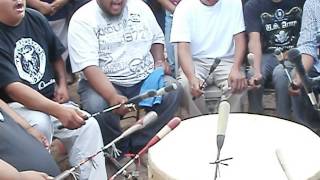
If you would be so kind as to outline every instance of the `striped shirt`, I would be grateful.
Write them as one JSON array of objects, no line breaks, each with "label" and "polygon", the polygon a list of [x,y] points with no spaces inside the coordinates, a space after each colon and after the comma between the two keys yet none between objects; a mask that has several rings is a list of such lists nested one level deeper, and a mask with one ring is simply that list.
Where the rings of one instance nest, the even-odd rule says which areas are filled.
[{"label": "striped shirt", "polygon": [[299,39],[297,45],[300,52],[304,54],[308,54],[314,57],[315,61],[314,65],[318,72],[320,72],[320,62],[318,58],[318,51],[319,43],[316,38],[317,33],[320,33],[320,0],[307,0],[304,5],[303,12],[301,30]]}]

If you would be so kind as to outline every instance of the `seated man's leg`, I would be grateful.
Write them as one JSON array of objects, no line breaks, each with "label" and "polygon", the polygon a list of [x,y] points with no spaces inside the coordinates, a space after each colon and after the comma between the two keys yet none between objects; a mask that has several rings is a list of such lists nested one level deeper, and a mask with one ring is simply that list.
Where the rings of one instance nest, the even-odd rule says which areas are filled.
[{"label": "seated man's leg", "polygon": [[31,170],[39,171],[44,172],[51,176],[57,176],[60,172],[59,168],[49,153],[38,140],[37,140],[16,123],[4,112],[0,112],[3,116],[3,120],[4,121],[0,120],[0,159],[2,159],[9,163],[20,171]]},{"label": "seated man's leg", "polygon": [[[79,83],[79,87],[78,92],[80,96],[81,105],[84,110],[91,114],[102,111],[103,110],[109,107],[108,103],[94,90],[91,88],[87,81],[83,80],[82,79]],[[105,112],[107,113],[102,113],[99,115],[95,117],[100,127],[103,139],[103,141],[105,145],[109,143],[117,137],[122,133],[122,130],[120,126],[120,117],[117,115],[111,112]],[[117,148],[118,148],[126,154],[125,150],[126,152],[128,148],[128,140],[124,140],[119,143],[117,143]]]},{"label": "seated man's leg", "polygon": [[[78,164],[82,161],[101,150],[103,143],[101,134],[99,126],[97,122],[94,118],[90,118],[86,120],[86,124],[81,127],[81,128],[74,130],[63,129],[59,130],[57,128],[60,123],[56,118],[52,117],[52,120],[55,126],[55,132],[54,136],[58,137],[64,144],[68,151],[69,157],[70,166],[74,166]],[[82,180],[93,179],[91,180],[100,179],[107,179],[104,154],[100,152],[93,160],[95,167],[93,166],[91,162],[87,162],[80,167],[80,179]],[[68,103],[67,106],[71,106]],[[83,113],[89,114],[83,111]]]},{"label": "seated man's leg", "polygon": [[[310,128],[320,129],[320,115],[319,111],[315,110],[315,109],[312,105],[310,100],[306,92],[302,86],[301,92],[301,96],[303,100],[303,106],[302,104],[303,110],[304,120],[304,124]],[[320,74],[314,67],[308,72],[309,77],[316,77],[320,76]],[[320,84],[313,86],[313,92],[314,92],[316,97],[318,97],[320,92]],[[319,105],[319,98],[318,100],[317,99]]]},{"label": "seated man's leg", "polygon": [[49,143],[50,144],[51,144],[54,130],[52,122],[50,116],[44,113],[37,111],[31,110],[27,108],[21,104],[16,102],[12,103],[10,103],[9,106],[16,111],[19,115],[23,117],[28,121],[30,125],[34,127],[45,135]]},{"label": "seated man's leg", "polygon": [[[301,109],[303,112],[303,125],[307,126],[307,127],[315,129],[319,129],[320,127],[320,115],[319,111],[315,110],[311,103],[311,102],[305,90],[303,89],[301,89],[302,103],[302,105],[303,109]],[[317,94],[319,94],[318,92]]]},{"label": "seated man's leg", "polygon": [[263,95],[265,87],[269,82],[272,78],[272,74],[275,67],[279,64],[277,59],[276,58],[273,54],[263,54],[261,61],[261,68],[262,80],[260,88],[256,89],[253,89],[249,91],[248,92],[249,108],[249,112],[263,114],[264,109],[263,104]]},{"label": "seated man's leg", "polygon": [[[294,119],[298,121],[299,122],[303,122],[303,114],[301,110],[302,108],[302,99],[298,96],[290,96],[288,90],[289,84],[290,86],[289,80],[282,65],[280,64],[276,66],[273,72],[273,82],[276,92],[276,104],[277,110],[276,108],[277,113],[280,117],[285,119],[289,119],[292,111],[293,109],[294,115]],[[291,71],[293,67],[291,63],[286,61],[285,64],[289,72]],[[291,107],[292,104],[292,109]]]},{"label": "seated man's leg", "polygon": [[177,111],[180,104],[182,93],[182,88],[178,82],[176,80],[169,76],[165,76],[164,81],[165,79],[165,86],[167,86],[175,82],[178,86],[177,90],[169,92],[164,95],[163,96],[161,104],[156,105],[151,108],[148,108],[145,110],[150,111],[155,111],[158,115],[158,119],[153,123],[149,125],[141,131],[133,134],[130,138],[131,151],[132,153],[136,153],[143,148],[150,139],[168,122],[172,119]]},{"label": "seated man's leg", "polygon": [[181,106],[187,110],[189,117],[193,117],[208,113],[208,110],[206,106],[204,96],[201,96],[195,99],[196,100],[191,99],[193,98],[190,91],[190,88],[188,80],[182,70],[180,68],[180,75],[178,78],[179,81],[182,86],[183,90],[183,96],[182,94]]}]

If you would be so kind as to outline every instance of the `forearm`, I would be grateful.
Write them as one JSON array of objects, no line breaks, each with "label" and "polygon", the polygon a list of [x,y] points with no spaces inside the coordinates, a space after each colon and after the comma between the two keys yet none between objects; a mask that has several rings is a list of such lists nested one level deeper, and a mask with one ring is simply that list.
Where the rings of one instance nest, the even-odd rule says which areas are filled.
[{"label": "forearm", "polygon": [[116,95],[118,94],[116,90],[113,85],[108,78],[101,70],[99,67],[95,66],[89,66],[84,69],[84,74],[91,87],[99,94],[108,102]]},{"label": "forearm", "polygon": [[54,71],[55,71],[56,83],[59,85],[57,86],[63,87],[67,87],[66,73],[65,66],[63,59],[61,57],[53,63]]},{"label": "forearm", "polygon": [[44,3],[40,0],[26,0],[26,4],[30,7],[38,10],[41,8],[41,4]]},{"label": "forearm", "polygon": [[58,3],[58,1],[61,5],[61,7],[65,6],[65,5],[71,1],[72,0],[56,0],[52,2],[54,3],[52,4]]},{"label": "forearm", "polygon": [[234,36],[235,44],[235,48],[234,63],[233,67],[239,70],[240,70],[241,66],[242,66],[244,57],[246,50],[246,45],[245,34],[246,33],[242,32],[235,35]]},{"label": "forearm", "polygon": [[184,73],[189,80],[195,77],[195,72],[193,64],[192,56],[190,46],[190,44],[185,42],[181,42],[179,43],[178,44],[178,55],[179,63]]},{"label": "forearm", "polygon": [[253,32],[249,34],[249,41],[248,46],[249,52],[254,54],[253,60],[254,62],[253,66],[255,70],[256,73],[261,73],[261,68],[262,50],[260,38],[260,34],[256,32]]},{"label": "forearm", "polygon": [[15,82],[6,86],[5,89],[6,92],[13,100],[22,104],[28,108],[32,110],[34,110],[46,113],[56,117],[62,112],[61,109],[62,107],[57,103],[47,98],[41,94],[30,87],[19,82]]},{"label": "forearm", "polygon": [[163,44],[155,43],[157,44],[152,44],[151,49],[150,51],[153,57],[155,65],[156,67],[159,64],[163,63],[165,61],[164,52],[164,46]]},{"label": "forearm", "polygon": [[27,121],[26,121],[19,115],[8,106],[5,102],[0,99],[0,108],[8,114],[15,122],[19,124],[26,130],[27,130],[32,127],[31,126]]},{"label": "forearm", "polygon": [[171,0],[158,0],[158,1],[162,6],[164,8],[172,13],[173,13],[176,7],[172,2],[169,1]]},{"label": "forearm", "polygon": [[0,179],[3,180],[19,180],[21,179],[20,174],[14,167],[4,161],[0,159]]},{"label": "forearm", "polygon": [[307,71],[305,72],[309,72],[313,66],[314,62],[313,56],[312,56],[308,54],[302,54],[302,60],[301,58],[302,62],[302,63],[304,67],[304,69]]}]

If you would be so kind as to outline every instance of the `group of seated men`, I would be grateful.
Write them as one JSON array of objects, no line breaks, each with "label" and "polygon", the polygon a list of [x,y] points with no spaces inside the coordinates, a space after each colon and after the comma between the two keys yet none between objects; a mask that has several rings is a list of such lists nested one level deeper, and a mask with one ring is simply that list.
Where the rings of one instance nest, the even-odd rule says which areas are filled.
[{"label": "group of seated men", "polygon": [[[281,48],[283,60],[287,59],[287,50],[297,47],[302,54],[302,62],[306,72],[311,76],[319,76],[316,35],[320,25],[320,2],[316,0],[307,0],[304,4],[297,0],[250,0],[243,6],[242,1],[226,0],[182,0],[174,11],[171,33],[171,42],[176,44],[179,63],[181,67],[180,76],[176,79],[172,77],[171,69],[164,57],[164,35],[149,7],[141,0],[92,0],[75,12],[69,24],[68,37],[68,48],[73,73],[79,73],[78,91],[81,109],[69,100],[64,61],[61,56],[65,48],[53,32],[46,18],[36,10],[26,8],[26,0],[1,0],[0,5],[0,96],[1,100],[0,125],[1,129],[0,158],[0,170],[8,169],[7,173],[0,173],[0,178],[33,179],[48,179],[61,173],[46,149],[50,146],[53,137],[60,138],[68,152],[70,165],[75,166],[88,157],[96,153],[122,133],[120,118],[131,110],[125,105],[128,100],[142,93],[167,86],[173,83],[178,85],[177,89],[160,97],[150,98],[134,103],[148,111],[155,111],[158,115],[158,119],[147,127],[118,142],[116,147],[120,153],[119,162],[126,159],[126,154],[139,152],[146,144],[177,112],[179,107],[186,108],[189,117],[208,113],[203,95],[205,86],[212,85],[204,83],[216,58],[222,59],[212,74],[212,82],[225,93],[230,93],[227,99],[231,105],[231,112],[241,112],[242,99],[249,87],[249,111],[263,114],[262,101],[263,86],[271,79],[277,94],[277,112],[280,117],[288,119],[292,110],[296,120],[312,127],[317,127],[317,114],[313,109],[308,97],[301,84],[301,77],[293,70],[291,83],[284,69],[293,69],[288,61],[280,62],[274,54],[274,49]],[[76,174],[79,179],[107,179],[104,155],[99,153],[92,162],[81,165]],[[252,73],[247,77],[243,67],[246,52],[254,53]],[[116,105],[122,105],[111,112],[102,113],[94,117],[90,115]],[[298,105],[308,107],[303,111]],[[291,88],[291,84],[299,88]]]}]

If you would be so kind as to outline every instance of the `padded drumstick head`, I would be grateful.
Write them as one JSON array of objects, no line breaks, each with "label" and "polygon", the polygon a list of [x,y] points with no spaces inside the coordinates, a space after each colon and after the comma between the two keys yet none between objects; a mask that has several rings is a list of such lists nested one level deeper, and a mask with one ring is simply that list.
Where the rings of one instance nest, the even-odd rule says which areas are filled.
[{"label": "padded drumstick head", "polygon": [[168,122],[168,124],[163,127],[156,135],[157,137],[161,139],[170,132],[174,129],[180,124],[181,120],[179,117],[174,117],[173,119]]},{"label": "padded drumstick head", "polygon": [[230,111],[230,104],[226,101],[222,101],[221,103],[220,101],[218,112],[218,120],[217,131],[217,135],[225,135],[225,133],[227,125],[229,115]]},{"label": "padded drumstick head", "polygon": [[158,142],[165,136],[178,126],[181,122],[181,119],[179,117],[175,117],[167,123],[155,136],[151,139],[143,149],[138,152],[139,155],[142,154],[148,149]]},{"label": "padded drumstick head", "polygon": [[147,113],[144,117],[139,120],[133,125],[121,134],[122,135],[117,138],[121,138],[119,140],[139,130],[143,128],[149,124],[151,124],[157,120],[158,116],[156,112],[152,111],[151,111]]}]

